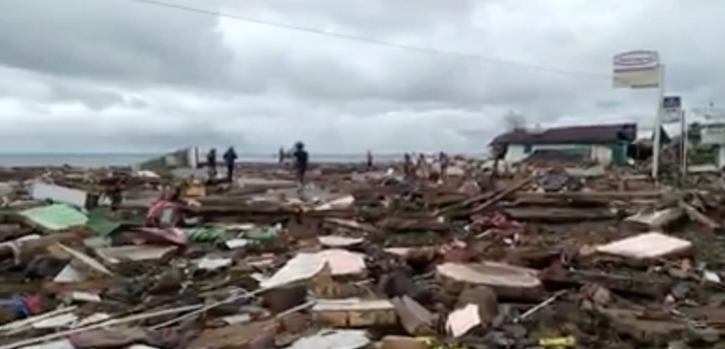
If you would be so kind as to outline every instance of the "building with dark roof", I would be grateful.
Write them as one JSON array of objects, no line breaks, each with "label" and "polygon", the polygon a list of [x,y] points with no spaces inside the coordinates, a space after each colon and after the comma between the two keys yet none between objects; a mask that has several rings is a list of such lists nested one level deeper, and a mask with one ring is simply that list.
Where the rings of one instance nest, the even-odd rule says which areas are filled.
[{"label": "building with dark roof", "polygon": [[541,153],[545,153],[550,156],[554,153],[558,153],[567,158],[576,157],[592,160],[602,164],[624,164],[627,160],[627,148],[637,139],[637,126],[633,123],[619,124],[576,126],[562,127],[534,130],[517,129],[497,136],[490,144],[508,162],[518,162]]}]

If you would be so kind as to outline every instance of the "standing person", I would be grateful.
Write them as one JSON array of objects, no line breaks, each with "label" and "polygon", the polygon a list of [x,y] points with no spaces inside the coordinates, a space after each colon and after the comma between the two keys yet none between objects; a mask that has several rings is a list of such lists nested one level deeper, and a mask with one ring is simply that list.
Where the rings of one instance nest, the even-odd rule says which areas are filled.
[{"label": "standing person", "polygon": [[217,162],[217,158],[216,149],[212,148],[207,154],[206,158],[207,162],[209,178],[211,180],[215,179],[217,174],[216,168]]},{"label": "standing person", "polygon": [[427,165],[427,161],[426,157],[424,153],[419,153],[418,156],[416,164],[417,170],[421,170],[422,169]]},{"label": "standing person", "polygon": [[439,159],[440,169],[442,179],[446,179],[447,177],[447,170],[450,164],[450,159],[446,153],[442,151],[441,151],[439,155]]},{"label": "standing person", "polygon": [[413,164],[412,157],[410,153],[405,153],[404,156],[403,168],[403,172],[407,180],[411,178],[414,171],[413,170]]},{"label": "standing person", "polygon": [[371,171],[373,168],[373,156],[371,151],[369,149],[367,152],[367,171]]},{"label": "standing person", "polygon": [[224,161],[227,168],[227,182],[231,183],[233,180],[233,175],[234,171],[235,163],[238,157],[233,147],[229,147],[223,156]]},{"label": "standing person", "polygon": [[283,164],[283,163],[285,159],[285,152],[284,147],[280,147],[278,155],[278,158],[279,164]]},{"label": "standing person", "polygon": [[295,149],[293,153],[293,156],[295,160],[295,164],[294,165],[296,173],[296,178],[298,182],[300,191],[302,191],[304,187],[305,181],[305,175],[308,167],[309,157],[308,152],[304,148],[304,144],[301,142],[297,142],[295,145]]},{"label": "standing person", "polygon": [[417,162],[415,166],[415,172],[417,177],[420,178],[427,178],[429,173],[428,168],[428,162],[424,153],[419,153],[418,156]]}]

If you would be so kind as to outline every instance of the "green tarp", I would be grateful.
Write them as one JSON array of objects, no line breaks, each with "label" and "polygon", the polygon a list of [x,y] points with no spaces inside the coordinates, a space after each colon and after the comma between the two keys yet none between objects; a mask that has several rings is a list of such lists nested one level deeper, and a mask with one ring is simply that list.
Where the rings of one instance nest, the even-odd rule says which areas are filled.
[{"label": "green tarp", "polygon": [[108,218],[103,211],[93,210],[88,213],[88,219],[86,223],[87,227],[97,234],[103,236],[107,236],[117,230],[121,227],[122,223]]},{"label": "green tarp", "polygon": [[258,226],[251,230],[246,232],[244,236],[249,239],[253,240],[260,244],[265,245],[272,245],[276,242],[276,238],[278,234],[278,230],[273,227],[269,226]]},{"label": "green tarp", "polygon": [[225,231],[220,228],[212,226],[200,226],[196,227],[183,229],[190,242],[219,242],[225,238]]},{"label": "green tarp", "polygon": [[64,230],[69,228],[86,225],[88,217],[84,214],[69,206],[61,204],[50,205],[28,209],[19,212],[18,214],[39,227],[47,230],[54,231]]}]

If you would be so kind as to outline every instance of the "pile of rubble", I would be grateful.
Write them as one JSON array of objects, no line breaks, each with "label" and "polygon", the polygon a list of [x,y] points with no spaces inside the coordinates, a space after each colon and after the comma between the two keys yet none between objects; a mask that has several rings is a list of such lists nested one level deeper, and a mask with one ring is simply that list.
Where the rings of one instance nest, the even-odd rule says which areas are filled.
[{"label": "pile of rubble", "polygon": [[[415,179],[399,176],[400,171],[364,172],[356,166],[317,168],[311,175],[311,186],[300,196],[288,168],[247,168],[234,185],[186,180],[182,185],[172,176],[130,174],[126,183],[127,200],[116,210],[108,210],[102,197],[97,207],[86,202],[98,187],[97,174],[31,173],[38,180],[7,192],[0,225],[0,349],[29,348],[172,348],[211,349],[234,348],[355,349],[593,347],[658,348],[717,347],[725,330],[725,299],[722,225],[725,182],[718,174],[692,176],[680,189],[656,184],[632,169],[573,168],[543,169],[521,168],[502,175],[472,160],[458,159],[439,180],[431,181],[423,170]],[[15,180],[28,178],[28,174],[10,176]]]}]

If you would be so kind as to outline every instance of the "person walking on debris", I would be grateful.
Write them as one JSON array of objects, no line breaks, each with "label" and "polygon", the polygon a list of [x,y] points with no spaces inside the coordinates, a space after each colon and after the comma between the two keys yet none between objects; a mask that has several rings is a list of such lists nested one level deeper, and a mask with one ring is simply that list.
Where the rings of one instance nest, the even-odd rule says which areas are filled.
[{"label": "person walking on debris", "polygon": [[300,192],[303,190],[305,183],[305,175],[307,170],[309,159],[308,152],[304,148],[304,144],[301,142],[297,142],[295,145],[295,149],[293,153],[293,156],[295,160],[295,164],[294,165],[296,173],[296,179],[298,182]]},{"label": "person walking on debris", "polygon": [[212,180],[216,178],[217,172],[216,167],[217,161],[217,157],[216,150],[217,149],[213,148],[207,153],[207,161],[209,180]]},{"label": "person walking on debris", "polygon": [[224,161],[227,168],[227,182],[231,183],[233,180],[233,178],[235,163],[238,157],[233,147],[229,147],[223,156]]},{"label": "person walking on debris", "polygon": [[369,149],[367,152],[367,161],[366,163],[367,171],[371,171],[373,167],[373,156],[371,151]]}]

